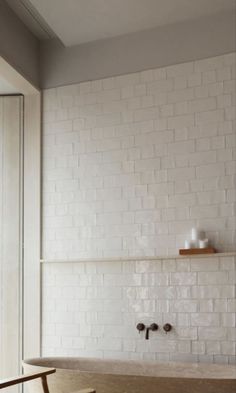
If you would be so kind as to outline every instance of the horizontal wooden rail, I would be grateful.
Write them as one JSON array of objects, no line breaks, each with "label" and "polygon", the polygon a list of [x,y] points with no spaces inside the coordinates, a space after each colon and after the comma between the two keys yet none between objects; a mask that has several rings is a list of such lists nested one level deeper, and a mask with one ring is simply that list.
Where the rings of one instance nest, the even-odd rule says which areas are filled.
[{"label": "horizontal wooden rail", "polygon": [[48,375],[52,374],[56,372],[56,369],[54,368],[46,368],[48,369],[44,369],[44,371],[40,372],[27,374],[16,377],[0,380],[0,389],[8,387],[14,385],[22,383],[35,379],[40,378],[44,379]]}]

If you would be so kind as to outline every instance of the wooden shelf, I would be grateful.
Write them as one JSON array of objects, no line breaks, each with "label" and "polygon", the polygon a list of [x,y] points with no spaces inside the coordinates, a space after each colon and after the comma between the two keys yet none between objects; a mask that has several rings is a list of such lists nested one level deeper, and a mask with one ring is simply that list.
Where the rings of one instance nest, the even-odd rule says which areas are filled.
[{"label": "wooden shelf", "polygon": [[209,248],[203,248],[185,249],[180,249],[179,252],[180,255],[195,255],[208,254],[212,254],[216,253],[216,250],[213,248],[211,247],[207,247]]},{"label": "wooden shelf", "polygon": [[205,255],[205,257],[211,257],[211,255],[217,257],[236,257],[236,251],[218,252],[214,249],[210,253],[204,254],[197,254],[199,253],[191,254],[180,254],[174,255],[172,254],[168,255],[146,256],[131,256],[113,257],[107,258],[109,257],[91,258],[81,258],[67,259],[69,258],[61,259],[41,259],[40,261],[41,265],[50,264],[54,264],[83,263],[91,263],[108,262],[112,263],[117,262],[142,261],[150,261],[165,260],[176,259],[174,260],[181,259],[184,255],[188,255],[194,258],[201,258],[202,255]]}]

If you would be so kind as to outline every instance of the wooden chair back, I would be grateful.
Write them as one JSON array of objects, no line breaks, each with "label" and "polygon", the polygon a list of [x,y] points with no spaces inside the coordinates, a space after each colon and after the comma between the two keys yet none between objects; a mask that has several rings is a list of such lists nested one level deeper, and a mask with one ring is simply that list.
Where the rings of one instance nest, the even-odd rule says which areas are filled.
[{"label": "wooden chair back", "polygon": [[15,385],[29,381],[34,379],[41,378],[42,385],[44,393],[49,393],[49,391],[47,381],[47,376],[56,372],[56,368],[48,368],[41,372],[27,374],[7,379],[3,380],[0,380],[0,389],[1,389]]},{"label": "wooden chair back", "polygon": [[[41,378],[42,387],[44,393],[50,393],[49,390],[47,380],[47,376],[56,372],[56,368],[46,368],[48,369],[44,369],[44,371],[40,372],[27,374],[3,380],[0,380],[0,389],[6,388],[15,385],[29,381],[34,379]],[[79,391],[72,393],[95,393],[97,392],[93,389],[88,388],[88,389],[79,390]]]}]

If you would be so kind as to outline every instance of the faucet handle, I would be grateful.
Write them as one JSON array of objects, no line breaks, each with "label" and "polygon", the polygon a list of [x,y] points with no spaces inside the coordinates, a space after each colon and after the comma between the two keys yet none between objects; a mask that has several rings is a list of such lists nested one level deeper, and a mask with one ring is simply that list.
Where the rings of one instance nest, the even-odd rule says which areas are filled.
[{"label": "faucet handle", "polygon": [[149,328],[150,328],[151,331],[155,331],[158,330],[158,325],[156,323],[152,323]]},{"label": "faucet handle", "polygon": [[145,330],[145,325],[142,323],[138,323],[136,327],[136,328],[139,332],[140,334],[140,332]]},{"label": "faucet handle", "polygon": [[172,325],[168,323],[166,323],[163,327],[164,331],[167,333],[171,331],[172,329]]}]

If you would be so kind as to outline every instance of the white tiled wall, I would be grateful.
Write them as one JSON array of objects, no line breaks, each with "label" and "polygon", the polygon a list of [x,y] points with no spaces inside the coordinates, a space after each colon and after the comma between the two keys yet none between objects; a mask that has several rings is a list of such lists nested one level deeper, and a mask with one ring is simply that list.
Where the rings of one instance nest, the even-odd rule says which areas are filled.
[{"label": "white tiled wall", "polygon": [[[235,250],[236,157],[235,110],[235,53],[219,57],[75,85],[46,90],[43,96],[43,259],[62,260],[66,263],[45,263],[42,268],[43,320],[42,339],[43,355],[70,355],[138,359],[176,360],[227,363],[235,362],[235,257],[220,256],[188,259],[125,260],[125,257],[154,256],[176,254],[193,225],[205,229],[209,238],[219,250]],[[175,328],[167,336],[162,329],[150,334],[150,341],[145,341],[135,328],[137,322],[164,324],[169,321]],[[73,263],[67,261],[82,258],[101,258],[123,257],[124,261]]]},{"label": "white tiled wall", "polygon": [[207,235],[220,250],[231,250],[235,248],[235,176],[236,172],[235,127],[235,53],[222,56],[101,80],[47,90],[43,94],[44,109],[43,146],[43,256],[47,259],[65,259],[85,257],[150,256],[174,254],[183,243],[192,226],[197,225],[206,230]]},{"label": "white tiled wall", "polygon": [[[214,257],[163,259],[149,260],[72,263],[45,263],[42,268],[43,276],[43,297],[42,356],[77,356],[128,359],[171,360],[176,361],[230,363],[236,363],[235,350],[236,336],[235,319],[236,307],[235,290],[236,256],[214,256]],[[147,325],[156,322],[160,327],[157,332],[150,332],[150,341],[144,340],[144,333],[139,334],[136,329],[137,322],[143,322]],[[167,321],[173,325],[173,330],[166,335],[162,327]]]}]

